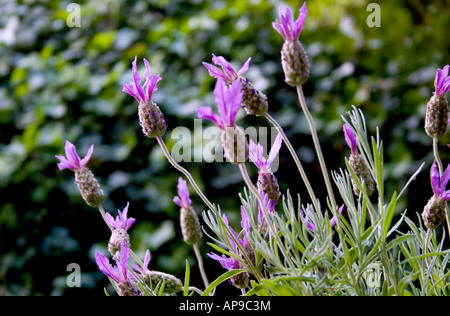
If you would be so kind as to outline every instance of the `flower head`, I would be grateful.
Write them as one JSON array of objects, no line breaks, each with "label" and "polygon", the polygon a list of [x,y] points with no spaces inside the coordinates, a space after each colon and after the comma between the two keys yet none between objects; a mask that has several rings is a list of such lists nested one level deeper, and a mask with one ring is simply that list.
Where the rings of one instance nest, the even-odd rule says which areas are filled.
[{"label": "flower head", "polygon": [[285,9],[281,8],[279,10],[279,19],[277,18],[275,22],[272,22],[272,25],[276,31],[277,31],[283,36],[286,41],[294,41],[298,40],[301,31],[307,14],[308,10],[306,6],[306,1],[302,6],[299,11],[300,13],[298,18],[294,21],[293,15],[291,10],[287,6]]},{"label": "flower head", "polygon": [[246,61],[240,70],[236,72],[234,68],[224,57],[220,56],[218,57],[213,54],[212,60],[214,64],[220,66],[222,70],[208,63],[204,62],[202,63],[207,69],[211,76],[217,79],[221,79],[230,84],[234,82],[238,77],[248,70],[251,57]]},{"label": "flower head", "polygon": [[263,155],[263,147],[258,142],[257,146],[252,140],[250,140],[249,151],[249,158],[258,168],[262,172],[266,173],[270,173],[271,171],[270,167],[280,150],[283,140],[281,134],[278,134],[274,142],[270,151],[267,160]]},{"label": "flower head", "polygon": [[57,165],[60,170],[69,169],[75,171],[86,166],[93,152],[93,145],[91,145],[85,157],[81,160],[79,156],[76,152],[76,149],[74,145],[68,141],[66,141],[65,146],[65,153],[66,157],[58,155],[54,156],[61,161]]},{"label": "flower head", "polygon": [[182,208],[188,209],[190,207],[191,203],[191,202],[187,185],[186,181],[184,180],[180,177],[178,180],[178,196],[177,196],[173,199],[173,203],[174,202]]},{"label": "flower head", "polygon": [[146,68],[145,77],[146,79],[143,85],[141,87],[141,79],[137,72],[137,58],[136,56],[132,64],[132,70],[133,80],[128,84],[124,84],[122,91],[127,93],[135,98],[138,102],[143,103],[150,103],[152,95],[157,89],[156,85],[162,78],[158,75],[152,75],[151,69],[148,61],[144,58],[143,60]]},{"label": "flower head", "polygon": [[431,169],[430,175],[432,188],[435,195],[439,200],[444,201],[450,201],[450,190],[446,190],[446,187],[450,179],[450,164],[448,165],[446,169],[440,177],[436,162],[435,160],[434,162]]},{"label": "flower head", "polygon": [[345,138],[346,141],[351,150],[354,155],[358,154],[358,150],[356,137],[352,129],[346,124],[344,124],[343,127]]},{"label": "flower head", "polygon": [[241,81],[234,81],[227,89],[227,84],[220,78],[218,78],[214,91],[215,99],[218,109],[219,115],[215,113],[211,107],[201,107],[197,109],[199,118],[204,118],[212,121],[220,128],[224,130],[228,127],[234,127],[235,119],[243,97]]},{"label": "flower head", "polygon": [[119,229],[128,230],[135,221],[135,218],[128,218],[127,215],[129,205],[129,201],[121,213],[119,209],[118,211],[118,215],[115,220],[109,213],[105,213],[105,219],[109,225],[113,226],[114,228]]},{"label": "flower head", "polygon": [[436,71],[436,75],[434,84],[435,86],[435,94],[438,96],[443,96],[446,92],[450,91],[450,80],[449,71],[450,65],[446,65],[443,69],[439,69]]}]

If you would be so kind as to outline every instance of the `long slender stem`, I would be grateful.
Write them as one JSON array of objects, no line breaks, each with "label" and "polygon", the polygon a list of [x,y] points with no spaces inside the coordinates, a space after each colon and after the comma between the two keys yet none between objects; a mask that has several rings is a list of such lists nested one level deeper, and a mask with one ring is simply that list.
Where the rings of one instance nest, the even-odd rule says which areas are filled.
[{"label": "long slender stem", "polygon": [[317,132],[313,118],[308,109],[301,85],[297,85],[297,92],[299,99],[300,104],[303,111],[307,119],[311,132],[316,152],[318,156],[319,161],[322,171],[327,190],[331,204],[332,208],[332,212],[334,216],[336,216],[337,206],[332,187],[325,161],[323,155],[318,137]]},{"label": "long slender stem", "polygon": [[[163,139],[161,137],[157,137],[157,140],[163,152],[168,160],[172,165],[174,167],[186,176],[191,184],[194,188],[197,193],[213,213],[219,218],[220,216],[216,208],[206,197],[198,186],[191,174],[184,168],[179,165],[173,158],[169,152],[165,144]],[[254,274],[258,279],[258,272],[240,244],[235,240],[233,240],[234,242],[242,252],[245,259],[246,260],[250,270],[254,272]],[[229,227],[225,227],[229,236],[233,239],[235,239],[233,234],[229,231]]]},{"label": "long slender stem", "polygon": [[193,245],[194,251],[199,265],[199,269],[206,289],[209,285],[209,282],[204,269],[203,262],[199,249],[198,245],[197,243]]},{"label": "long slender stem", "polygon": [[282,136],[283,140],[291,154],[291,155],[295,162],[309,194],[313,204],[317,211],[320,211],[319,203],[315,195],[311,185],[307,176],[297,155],[295,150],[290,142],[289,138],[285,134],[283,129],[278,123],[275,119],[266,112],[265,116],[268,121],[273,125]]},{"label": "long slender stem", "polygon": [[209,210],[215,210],[215,207],[213,205],[207,198],[198,186],[196,182],[190,173],[176,162],[169,152],[163,140],[160,136],[156,138],[163,152],[168,160],[172,165],[175,168],[185,175],[188,179],[191,184],[194,188],[197,193],[208,207],[211,209]]}]

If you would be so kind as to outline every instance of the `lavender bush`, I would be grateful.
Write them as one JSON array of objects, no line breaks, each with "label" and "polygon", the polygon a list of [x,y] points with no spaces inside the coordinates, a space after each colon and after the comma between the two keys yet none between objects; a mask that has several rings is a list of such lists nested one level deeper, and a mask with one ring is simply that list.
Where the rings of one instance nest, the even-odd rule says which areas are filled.
[{"label": "lavender bush", "polygon": [[[450,198],[450,191],[446,187],[450,179],[450,165],[445,170],[439,155],[439,138],[446,132],[448,123],[448,104],[444,94],[450,90],[449,64],[436,71],[435,90],[426,107],[425,131],[433,140],[434,163],[430,166],[422,164],[400,191],[386,197],[383,157],[383,144],[379,130],[369,132],[362,110],[350,105],[342,118],[342,135],[349,147],[349,154],[340,170],[328,170],[313,117],[310,112],[302,89],[310,74],[308,57],[300,41],[300,34],[307,15],[307,6],[304,2],[296,20],[290,8],[281,8],[273,27],[282,36],[281,59],[286,84],[297,92],[299,105],[308,124],[326,190],[327,199],[320,200],[307,175],[295,150],[281,125],[270,114],[270,101],[244,74],[251,66],[251,56],[238,71],[224,57],[211,54],[214,65],[204,62],[206,69],[216,80],[214,91],[216,105],[197,108],[198,118],[210,120],[220,129],[220,143],[226,160],[240,170],[244,186],[241,191],[229,197],[240,201],[241,224],[239,228],[230,226],[227,212],[203,193],[194,176],[171,155],[163,138],[168,129],[163,110],[151,99],[159,84],[164,84],[164,76],[153,75],[148,61],[144,59],[145,71],[143,79],[139,74],[137,56],[132,63],[132,80],[123,86],[123,91],[136,99],[140,124],[145,137],[155,139],[169,162],[180,175],[173,202],[180,207],[180,223],[184,241],[194,248],[203,283],[203,288],[191,286],[190,267],[187,261],[184,281],[162,271],[149,270],[151,255],[148,250],[143,261],[133,251],[129,233],[136,218],[128,217],[129,210],[139,221],[139,212],[133,209],[132,200],[115,218],[102,208],[103,191],[88,167],[89,160],[94,153],[91,146],[84,159],[80,159],[73,144],[66,141],[65,156],[57,156],[59,169],[69,169],[75,172],[75,182],[87,204],[98,209],[112,233],[106,250],[96,254],[97,266],[109,279],[118,294],[123,296],[214,295],[218,285],[224,282],[241,290],[242,295],[273,295],[282,296],[303,295],[395,295],[399,296],[448,295],[450,283],[449,251],[446,246],[450,225],[447,202]],[[433,195],[421,214],[412,214],[405,209],[399,209],[398,201],[408,186],[417,185],[413,180],[420,171],[429,169]],[[306,191],[292,197],[290,189],[281,193],[273,164],[280,150],[286,145],[297,168],[291,174],[305,185]],[[266,148],[248,135],[244,131],[245,117],[239,122],[237,115],[241,108],[249,115],[267,121],[277,132],[274,143]],[[225,272],[213,281],[209,279],[203,263],[204,259],[217,261]],[[204,202],[202,214],[195,213],[190,196],[193,192]],[[246,168],[250,162],[258,168],[258,179],[252,179]],[[198,244],[205,239],[209,254],[203,259]],[[394,220],[394,213],[402,213],[398,220]],[[420,220],[417,226],[413,216]]]}]

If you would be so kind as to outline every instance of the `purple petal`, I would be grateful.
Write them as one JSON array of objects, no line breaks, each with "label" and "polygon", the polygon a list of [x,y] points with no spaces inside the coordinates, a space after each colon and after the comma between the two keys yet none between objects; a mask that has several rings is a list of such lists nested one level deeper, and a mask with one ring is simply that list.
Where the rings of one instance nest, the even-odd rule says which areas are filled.
[{"label": "purple petal", "polygon": [[213,112],[213,109],[210,107],[201,107],[197,109],[198,115],[198,117],[202,119],[206,119],[210,120],[215,123],[218,127],[222,129],[222,130],[225,129],[220,116]]},{"label": "purple petal", "polygon": [[95,255],[95,259],[100,271],[101,271],[106,275],[112,279],[117,282],[118,282],[122,281],[116,270],[110,266],[109,261],[103,254],[97,251]]},{"label": "purple petal", "polygon": [[440,188],[439,181],[440,183],[439,177],[439,173],[436,162],[435,160],[432,166],[430,173],[431,183],[433,191],[436,196],[440,196]]},{"label": "purple petal", "polygon": [[94,145],[91,145],[85,157],[81,160],[80,165],[81,167],[85,167],[89,161],[92,155],[94,147]]},{"label": "purple petal", "polygon": [[130,250],[127,246],[125,241],[122,241],[120,249],[120,262],[117,263],[121,273],[122,279],[127,279],[127,272],[128,268],[129,254]]},{"label": "purple petal", "polygon": [[250,140],[249,149],[249,158],[258,168],[259,169],[263,169],[266,165],[266,161],[264,157],[263,156],[263,148],[259,143],[257,144],[254,143],[253,140]]},{"label": "purple petal", "polygon": [[446,187],[450,179],[450,165],[448,165],[446,169],[443,173],[440,179],[440,191],[442,194],[445,190],[446,192]]},{"label": "purple petal", "polygon": [[238,75],[235,70],[234,68],[224,57],[220,56],[217,57],[216,55],[212,54],[213,55],[212,59],[213,63],[222,67],[224,74],[224,80],[228,83],[230,84],[237,79]]},{"label": "purple petal", "polygon": [[210,75],[211,76],[217,79],[221,78],[219,79],[225,80],[227,79],[223,73],[223,71],[216,67],[208,63],[204,62],[202,64],[206,67]]},{"label": "purple petal", "polygon": [[346,124],[344,124],[343,127],[345,138],[346,141],[352,152],[352,154],[358,154],[357,145],[356,137],[352,129]]},{"label": "purple petal", "polygon": [[437,69],[436,73],[435,84],[436,95],[441,96],[443,96],[446,92],[450,91],[450,83],[449,70],[450,66],[446,65],[443,69]]},{"label": "purple petal", "polygon": [[248,70],[250,61],[251,61],[251,57],[250,56],[241,68],[237,73],[239,76],[246,72]]},{"label": "purple petal", "polygon": [[243,96],[242,85],[240,81],[236,79],[231,85],[230,89],[226,92],[227,96],[228,104],[227,103],[228,109],[228,116],[227,118],[229,126],[234,126],[235,119],[238,111],[240,108],[242,102]]},{"label": "purple petal", "polygon": [[227,101],[226,96],[227,87],[225,81],[224,81],[219,78],[216,83],[214,91],[215,98],[215,102],[217,105],[219,114],[226,126],[233,126],[229,124],[228,117]]},{"label": "purple petal", "polygon": [[191,206],[191,201],[186,181],[184,180],[180,177],[178,180],[178,186],[177,184],[178,192],[178,197],[174,197],[174,202],[180,206],[181,207],[187,209]]},{"label": "purple petal", "polygon": [[132,63],[132,73],[135,87],[138,94],[140,98],[140,101],[145,101],[145,94],[140,84],[141,82],[140,76],[138,75],[137,70],[137,55]]},{"label": "purple petal", "polygon": [[[330,226],[332,227],[336,224],[337,218],[333,216],[332,220],[331,218],[330,221]],[[344,204],[339,208],[338,212],[339,210],[339,214],[342,214],[345,204]]]},{"label": "purple petal", "polygon": [[281,134],[278,134],[273,144],[268,157],[267,161],[267,165],[270,166],[273,162],[278,154],[281,148],[282,143],[283,139]]}]

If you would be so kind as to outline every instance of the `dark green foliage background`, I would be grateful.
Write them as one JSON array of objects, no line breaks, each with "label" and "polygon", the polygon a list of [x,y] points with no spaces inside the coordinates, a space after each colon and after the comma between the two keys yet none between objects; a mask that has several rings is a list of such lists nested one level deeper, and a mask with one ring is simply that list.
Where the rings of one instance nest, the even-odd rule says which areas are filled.
[{"label": "dark green foliage background", "polygon": [[[278,5],[289,4],[297,16],[302,1],[207,1],[201,0],[77,1],[81,8],[81,27],[68,27],[67,22],[69,1],[0,1],[0,295],[102,295],[109,281],[98,271],[93,258],[96,250],[105,251],[110,233],[96,209],[88,207],[80,197],[70,170],[58,171],[55,155],[62,154],[66,138],[75,144],[82,158],[91,144],[96,147],[89,165],[101,184],[106,195],[104,208],[113,214],[130,202],[129,215],[137,219],[130,232],[133,250],[142,256],[148,247],[152,253],[150,268],[174,274],[183,279],[186,258],[191,263],[192,285],[202,287],[193,251],[183,243],[178,223],[178,209],[172,201],[179,175],[168,163],[154,140],[144,138],[139,127],[136,101],[121,91],[123,83],[131,81],[131,62],[137,55],[142,76],[142,58],[148,58],[154,72],[163,76],[153,99],[165,113],[170,128],[164,137],[170,149],[177,139],[171,139],[171,130],[180,125],[193,130],[196,107],[214,106],[212,92],[214,81],[200,62],[211,62],[211,54],[222,55],[239,67],[252,55],[252,60],[246,76],[268,96],[270,112],[283,125],[296,148],[320,197],[325,197],[325,191],[306,122],[299,108],[295,90],[284,83],[279,54],[283,38],[270,26],[278,13]],[[398,192],[422,162],[427,164],[403,199],[398,211],[407,209],[411,218],[421,211],[431,193],[428,171],[432,161],[431,139],[423,131],[426,104],[432,94],[435,71],[450,62],[450,6],[447,0],[423,1],[418,0],[378,1],[381,11],[381,27],[369,28],[366,22],[368,0],[315,0],[308,2],[309,12],[301,37],[311,62],[311,77],[304,87],[308,103],[315,118],[329,169],[336,170],[345,166],[344,157],[350,153],[343,138],[341,117],[354,104],[365,112],[370,133],[375,134],[377,125],[384,141],[387,190]],[[182,163],[198,180],[211,201],[220,203],[235,227],[239,226],[239,194],[244,188],[237,167],[224,163]],[[284,147],[280,154],[280,167],[277,173],[282,189],[309,198],[287,151]],[[79,263],[82,274],[82,287],[68,289],[66,281],[69,263]],[[264,118],[246,117],[242,110],[239,125],[269,127]],[[219,264],[204,257],[210,281],[223,272]],[[443,163],[449,162],[448,135],[440,140]],[[239,293],[229,285],[220,286],[219,294]],[[191,192],[196,211],[203,211],[203,203]],[[203,242],[200,250],[205,253],[213,250]],[[12,41],[7,38],[12,29],[15,35]],[[256,169],[249,165],[252,175],[256,177]]]}]

